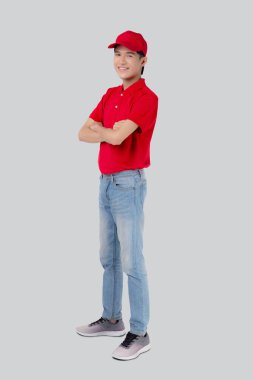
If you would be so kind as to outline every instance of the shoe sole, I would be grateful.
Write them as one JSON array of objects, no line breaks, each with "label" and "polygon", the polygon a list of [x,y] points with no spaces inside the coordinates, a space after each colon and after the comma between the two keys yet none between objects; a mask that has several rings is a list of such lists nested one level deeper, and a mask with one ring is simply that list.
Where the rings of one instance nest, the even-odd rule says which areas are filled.
[{"label": "shoe sole", "polygon": [[125,330],[119,331],[105,331],[94,333],[84,333],[80,331],[76,330],[76,332],[80,335],[89,337],[104,336],[110,336],[115,337],[122,336],[126,334],[126,332]]},{"label": "shoe sole", "polygon": [[127,360],[131,360],[137,358],[139,355],[148,351],[151,349],[151,344],[149,344],[145,346],[135,354],[131,356],[127,357],[123,357],[117,356],[113,354],[112,356],[113,358],[118,360],[122,360],[126,361]]}]

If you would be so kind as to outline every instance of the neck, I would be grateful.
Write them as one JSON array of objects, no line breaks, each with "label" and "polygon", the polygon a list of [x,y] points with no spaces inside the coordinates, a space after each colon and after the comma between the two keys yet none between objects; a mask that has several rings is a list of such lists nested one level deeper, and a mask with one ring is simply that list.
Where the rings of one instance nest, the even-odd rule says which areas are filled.
[{"label": "neck", "polygon": [[123,79],[123,87],[125,91],[129,86],[130,86],[141,78],[141,76],[139,76],[129,79]]}]

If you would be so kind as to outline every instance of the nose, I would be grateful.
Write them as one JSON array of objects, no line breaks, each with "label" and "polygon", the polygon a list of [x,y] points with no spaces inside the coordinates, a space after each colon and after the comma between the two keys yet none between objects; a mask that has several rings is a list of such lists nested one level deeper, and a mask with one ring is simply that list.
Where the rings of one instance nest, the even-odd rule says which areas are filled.
[{"label": "nose", "polygon": [[121,65],[124,65],[126,61],[125,56],[121,56],[119,61]]}]

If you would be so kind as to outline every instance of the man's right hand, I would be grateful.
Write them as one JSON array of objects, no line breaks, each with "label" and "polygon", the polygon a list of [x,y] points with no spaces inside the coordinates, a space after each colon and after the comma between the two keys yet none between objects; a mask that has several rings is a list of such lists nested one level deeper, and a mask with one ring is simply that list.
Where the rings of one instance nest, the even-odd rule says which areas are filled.
[{"label": "man's right hand", "polygon": [[97,122],[90,118],[89,117],[79,132],[78,136],[80,141],[92,143],[98,143],[103,142],[103,139],[99,136],[97,132],[92,130],[90,127],[92,125],[96,124],[100,126],[104,126],[103,125],[101,122]]}]

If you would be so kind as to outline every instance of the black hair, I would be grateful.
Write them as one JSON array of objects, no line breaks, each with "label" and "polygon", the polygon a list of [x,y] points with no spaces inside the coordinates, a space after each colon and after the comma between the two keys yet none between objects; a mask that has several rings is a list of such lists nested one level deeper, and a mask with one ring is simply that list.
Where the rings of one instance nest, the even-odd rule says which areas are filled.
[{"label": "black hair", "polygon": [[[143,51],[137,51],[137,55],[138,54],[140,58],[145,57],[145,53],[144,55]],[[143,65],[141,72],[141,76],[142,75],[144,71],[144,67]],[[114,52],[116,48],[117,48],[118,44],[114,46]]]},{"label": "black hair", "polygon": [[[143,51],[137,51],[137,55],[138,54],[140,58],[145,57],[145,53],[144,55]],[[141,76],[142,75],[144,71],[144,67],[143,65],[141,72]]]}]

